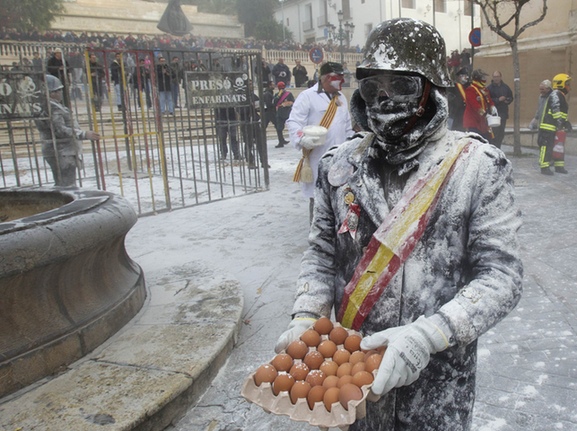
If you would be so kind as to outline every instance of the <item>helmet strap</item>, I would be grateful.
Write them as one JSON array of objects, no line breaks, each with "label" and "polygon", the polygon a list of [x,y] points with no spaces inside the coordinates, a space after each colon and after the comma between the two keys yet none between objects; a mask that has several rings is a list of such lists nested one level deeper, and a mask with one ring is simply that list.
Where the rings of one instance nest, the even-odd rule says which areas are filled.
[{"label": "helmet strap", "polygon": [[407,134],[414,125],[418,118],[422,117],[425,112],[425,106],[428,100],[429,95],[431,86],[430,80],[426,80],[425,87],[417,110],[415,114],[411,119],[402,133],[403,135]]}]

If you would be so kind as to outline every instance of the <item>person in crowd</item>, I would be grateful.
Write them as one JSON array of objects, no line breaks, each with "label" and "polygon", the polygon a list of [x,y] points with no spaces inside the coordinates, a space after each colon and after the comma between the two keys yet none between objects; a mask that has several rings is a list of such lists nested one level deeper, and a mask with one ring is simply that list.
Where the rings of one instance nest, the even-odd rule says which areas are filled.
[{"label": "person in crowd", "polygon": [[293,69],[292,73],[294,77],[295,81],[295,87],[304,87],[308,79],[308,74],[306,68],[302,65],[300,60],[296,59],[296,65]]},{"label": "person in crowd", "polygon": [[[346,138],[353,134],[350,114],[346,97],[341,93],[342,85],[344,81],[343,65],[333,62],[327,62],[320,67],[320,83],[302,92],[297,98],[287,124],[289,131],[291,143],[295,148],[303,153],[303,164],[306,157],[313,173],[312,182],[301,182],[303,196],[309,199],[310,214],[312,219],[312,209],[314,202],[314,189],[318,174],[318,165],[321,158],[329,148],[342,144]],[[304,134],[303,129],[309,125],[321,126],[328,129],[325,142],[321,143],[311,137]]]},{"label": "person in crowd", "polygon": [[472,74],[472,83],[465,89],[466,99],[466,106],[463,118],[463,126],[467,131],[477,133],[490,142],[494,138],[486,117],[487,113],[494,115],[498,115],[497,111],[486,87],[486,77],[488,74],[481,69],[476,69]]},{"label": "person in crowd", "polygon": [[283,133],[285,126],[285,124],[289,117],[295,99],[292,93],[287,90],[284,82],[280,81],[277,85],[278,91],[273,100],[276,111],[276,117],[275,124],[278,140],[279,141],[275,148],[281,148],[290,143],[284,138]]},{"label": "person in crowd", "polygon": [[551,81],[546,79],[541,82],[539,86],[539,91],[540,95],[538,101],[538,107],[536,113],[534,117],[531,121],[528,127],[532,130],[539,130],[539,125],[547,99],[552,91],[552,86]]},{"label": "person in crowd", "polygon": [[569,172],[565,169],[564,158],[564,150],[561,154],[561,156],[553,160],[553,150],[555,143],[556,133],[560,131],[572,131],[571,125],[568,121],[568,105],[566,97],[570,90],[571,78],[569,75],[562,73],[554,77],[552,83],[553,89],[547,98],[539,124],[538,140],[538,144],[540,148],[540,155],[539,159],[542,175],[554,175],[549,166],[554,166],[556,173],[566,174]]},{"label": "person in crowd", "polygon": [[173,73],[174,78],[171,84],[172,92],[172,98],[175,109],[180,108],[179,103],[180,85],[182,84],[184,73],[180,64],[178,56],[174,56],[170,65]]},{"label": "person in crowd", "polygon": [[465,91],[469,84],[468,68],[464,67],[455,73],[455,85],[446,90],[449,104],[449,112],[448,125],[450,130],[464,131],[463,122],[463,118],[466,106],[466,93]]},{"label": "person in crowd", "polygon": [[36,50],[33,54],[32,65],[33,63],[33,70],[39,72],[43,71],[43,60],[40,55],[41,54],[37,51]]},{"label": "person in crowd", "polygon": [[161,56],[158,59],[158,63],[156,67],[156,72],[157,86],[159,97],[161,115],[167,114],[174,115],[174,105],[172,99],[172,83],[176,78],[173,69],[166,63],[166,59]]},{"label": "person in crowd", "polygon": [[256,64],[255,69],[255,77],[258,77],[258,71],[259,67],[260,67],[262,75],[262,83],[263,89],[264,89],[268,88],[270,83],[272,82],[271,77],[271,73],[272,75],[271,69],[264,58],[263,57],[261,65]]},{"label": "person in crowd", "polygon": [[[290,327],[279,338],[275,350],[282,351],[319,317],[330,317],[333,310],[340,325],[364,333],[361,350],[385,349],[370,391],[380,396],[379,401],[366,403],[366,416],[352,424],[348,431],[371,430],[404,431],[469,431],[472,427],[478,337],[492,328],[514,308],[521,298],[523,273],[517,233],[522,221],[515,197],[512,167],[505,154],[476,135],[458,133],[447,130],[448,105],[444,90],[453,85],[445,62],[445,40],[431,24],[408,18],[396,18],[377,25],[368,36],[362,64],[355,72],[360,85],[351,98],[351,114],[366,132],[328,151],[320,161],[316,185],[313,222],[309,234],[309,245],[303,256]],[[391,61],[381,52],[389,53]]]},{"label": "person in crowd", "polygon": [[138,106],[140,109],[142,104],[141,102],[142,94],[143,90],[145,94],[146,105],[148,109],[152,108],[151,89],[150,84],[151,80],[150,71],[146,66],[144,58],[140,58],[139,62],[139,66],[137,70],[133,73],[132,79],[134,90],[134,94],[135,102]]},{"label": "person in crowd", "polygon": [[125,89],[124,88],[123,74],[124,68],[122,61],[122,54],[119,52],[115,52],[115,58],[110,67],[110,77],[113,83],[115,91],[117,108],[119,112],[125,110],[124,93]]},{"label": "person in crowd", "polygon": [[274,103],[274,93],[275,87],[273,83],[270,81],[268,86],[264,91],[263,96],[264,100],[265,122],[265,130],[271,121],[276,130],[276,107]]},{"label": "person in crowd", "polygon": [[347,64],[346,61],[343,65],[344,82],[342,86],[345,87],[350,87],[351,85],[352,77],[352,73],[349,69]]},{"label": "person in crowd", "polygon": [[259,109],[259,97],[255,94],[252,82],[250,82],[249,87],[250,91],[249,96],[251,99],[251,105],[238,108],[241,132],[243,137],[244,144],[244,150],[249,169],[257,169],[258,166],[255,154],[255,142],[262,166],[264,166],[263,161],[263,148],[259,124],[260,116],[258,113]]},{"label": "person in crowd", "polygon": [[69,88],[68,88],[70,80],[70,71],[66,69],[68,66],[63,56],[62,48],[55,48],[53,54],[47,61],[47,70],[49,74],[59,79],[63,86],[62,91],[62,100],[64,105],[69,108],[70,104]]},{"label": "person in crowd", "polygon": [[226,161],[228,156],[227,136],[230,136],[230,145],[234,162],[240,162],[242,159],[239,148],[237,129],[238,124],[236,110],[232,107],[228,108],[219,108],[215,109],[215,116],[218,140],[219,138],[221,160]]},{"label": "person in crowd", "polygon": [[509,108],[509,104],[514,100],[513,94],[509,86],[502,81],[502,75],[500,71],[495,71],[492,76],[492,81],[487,88],[497,110],[500,120],[500,126],[492,128],[494,136],[493,143],[497,148],[500,148],[504,137],[507,120],[509,116],[508,112]]},{"label": "person in crowd", "polygon": [[83,131],[67,107],[62,104],[63,92],[64,87],[60,80],[52,75],[46,75],[46,82],[50,98],[50,119],[35,120],[42,142],[42,155],[52,170],[55,186],[67,187],[76,185],[76,172],[82,165],[82,140],[97,140],[101,137],[93,131]]},{"label": "person in crowd", "polygon": [[92,100],[93,109],[97,112],[100,112],[102,104],[103,90],[102,82],[105,78],[105,72],[104,68],[98,61],[98,59],[95,53],[91,52],[89,56],[90,76],[91,83],[93,95]]},{"label": "person in crowd", "polygon": [[291,77],[291,73],[289,68],[284,62],[284,58],[279,58],[277,64],[273,67],[272,72],[273,77],[274,75],[275,83],[277,86],[279,82],[283,82],[285,85],[285,87],[290,85]]},{"label": "person in crowd", "polygon": [[83,52],[75,48],[71,48],[68,61],[69,71],[71,74],[71,96],[73,100],[83,100],[82,91],[82,86],[84,70],[84,56]]}]

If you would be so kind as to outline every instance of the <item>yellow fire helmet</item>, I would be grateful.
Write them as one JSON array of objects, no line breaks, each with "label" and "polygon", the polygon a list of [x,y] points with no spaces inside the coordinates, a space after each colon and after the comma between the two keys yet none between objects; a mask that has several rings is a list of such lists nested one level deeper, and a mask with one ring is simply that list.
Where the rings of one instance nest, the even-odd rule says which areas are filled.
[{"label": "yellow fire helmet", "polygon": [[553,88],[558,90],[565,89],[566,85],[570,83],[571,79],[569,75],[562,73],[561,74],[557,74],[553,79]]}]

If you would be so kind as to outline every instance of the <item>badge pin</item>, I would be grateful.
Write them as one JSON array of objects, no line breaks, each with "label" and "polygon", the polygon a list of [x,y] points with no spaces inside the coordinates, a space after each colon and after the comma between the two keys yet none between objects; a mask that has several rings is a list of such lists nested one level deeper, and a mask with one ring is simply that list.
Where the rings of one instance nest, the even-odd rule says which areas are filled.
[{"label": "badge pin", "polygon": [[354,202],[355,197],[353,193],[349,191],[345,194],[344,201],[347,205],[349,205]]}]

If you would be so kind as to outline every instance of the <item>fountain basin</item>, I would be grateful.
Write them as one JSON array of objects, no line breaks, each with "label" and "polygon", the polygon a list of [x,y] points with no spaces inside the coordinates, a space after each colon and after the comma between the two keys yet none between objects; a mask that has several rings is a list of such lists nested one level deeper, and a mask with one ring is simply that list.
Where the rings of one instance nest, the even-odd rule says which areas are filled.
[{"label": "fountain basin", "polygon": [[134,317],[143,305],[146,294],[143,271],[127,254],[124,244],[125,236],[137,220],[137,215],[125,199],[108,192],[73,189],[37,189],[0,189],[0,377],[0,397],[4,396],[65,369],[67,365],[82,357],[101,344]]}]

